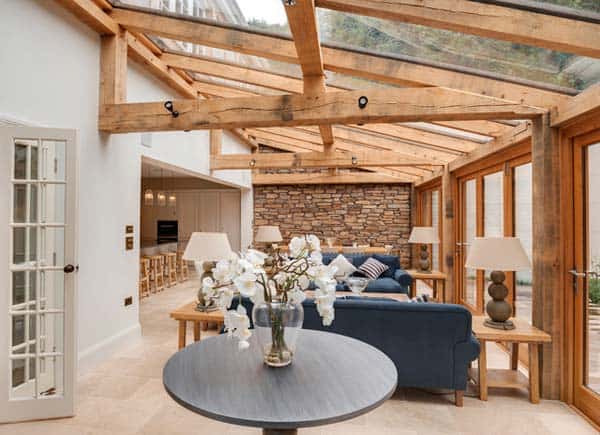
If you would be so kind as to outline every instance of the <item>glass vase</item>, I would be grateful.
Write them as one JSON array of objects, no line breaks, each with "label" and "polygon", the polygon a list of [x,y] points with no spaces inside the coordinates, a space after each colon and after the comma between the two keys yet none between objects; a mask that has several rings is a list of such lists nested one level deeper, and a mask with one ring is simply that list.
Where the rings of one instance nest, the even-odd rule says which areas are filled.
[{"label": "glass vase", "polygon": [[255,306],[252,313],[255,333],[262,351],[264,363],[272,367],[283,367],[291,364],[296,347],[296,343],[299,332],[302,327],[304,317],[303,308],[301,304],[278,302],[264,302]]}]

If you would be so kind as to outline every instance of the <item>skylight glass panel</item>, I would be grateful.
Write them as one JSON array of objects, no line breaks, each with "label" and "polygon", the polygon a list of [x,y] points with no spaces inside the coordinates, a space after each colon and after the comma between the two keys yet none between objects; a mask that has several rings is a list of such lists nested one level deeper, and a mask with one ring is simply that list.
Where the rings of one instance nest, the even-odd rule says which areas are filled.
[{"label": "skylight glass panel", "polygon": [[246,27],[251,29],[267,31],[283,35],[291,35],[284,7],[281,0],[161,0],[111,0],[112,4],[116,6],[128,6],[151,9],[160,13],[211,20],[225,24],[231,24]]},{"label": "skylight glass panel", "polygon": [[566,7],[584,11],[590,11],[600,13],[600,0],[536,0],[542,6],[546,4]]},{"label": "skylight glass panel", "polygon": [[191,75],[195,80],[222,86],[235,89],[249,92],[262,95],[280,95],[284,93],[284,92],[259,86],[249,84],[227,79],[192,72]]},{"label": "skylight glass panel", "polygon": [[433,62],[453,68],[469,69],[473,71],[511,81],[525,80],[538,83],[540,87],[557,87],[566,93],[584,89],[600,80],[600,60],[514,43],[412,24],[386,20],[325,9],[318,9],[318,13],[321,41],[325,43],[344,45],[378,54],[385,54],[407,56]]},{"label": "skylight glass panel", "polygon": [[300,66],[295,64],[287,63],[256,56],[244,54],[232,51],[209,47],[193,43],[178,41],[172,39],[151,35],[147,35],[151,40],[164,50],[179,54],[212,58],[218,61],[222,61],[236,65],[242,66],[297,78],[302,78],[302,72]]}]

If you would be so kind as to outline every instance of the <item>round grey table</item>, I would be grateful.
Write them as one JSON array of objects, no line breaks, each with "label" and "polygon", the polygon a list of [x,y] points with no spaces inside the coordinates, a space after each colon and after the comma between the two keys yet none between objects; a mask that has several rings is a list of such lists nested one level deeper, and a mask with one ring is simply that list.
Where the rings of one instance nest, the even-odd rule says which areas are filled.
[{"label": "round grey table", "polygon": [[169,359],[163,370],[163,382],[166,390],[173,399],[181,405],[201,415],[227,423],[263,428],[263,434],[296,434],[298,428],[316,426],[343,421],[365,413],[379,406],[394,393],[397,382],[397,371],[392,361],[379,350],[363,342],[337,334],[307,330],[301,330],[292,364],[284,368],[270,368],[264,365],[255,334],[250,338],[250,349],[238,351],[237,340],[224,335],[208,338],[184,348]]}]

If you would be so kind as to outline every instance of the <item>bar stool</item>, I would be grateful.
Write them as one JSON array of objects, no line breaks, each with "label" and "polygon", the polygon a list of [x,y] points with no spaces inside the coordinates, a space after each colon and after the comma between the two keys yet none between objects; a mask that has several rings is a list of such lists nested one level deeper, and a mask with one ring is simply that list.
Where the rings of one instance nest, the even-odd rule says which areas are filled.
[{"label": "bar stool", "polygon": [[189,274],[188,263],[186,260],[183,260],[183,251],[177,251],[177,270],[179,277],[180,282],[184,282],[189,278]]},{"label": "bar stool", "polygon": [[164,290],[165,286],[164,275],[164,260],[162,255],[154,255],[150,257],[150,272],[151,270],[150,279],[155,293]]},{"label": "bar stool", "polygon": [[139,288],[139,298],[141,299],[144,297],[149,297],[150,293],[150,260],[147,258],[140,258],[140,265]]},{"label": "bar stool", "polygon": [[177,259],[177,254],[174,252],[169,252],[164,254],[166,260],[165,263],[165,274],[167,281],[167,286],[170,287],[177,284],[177,273],[176,269]]}]

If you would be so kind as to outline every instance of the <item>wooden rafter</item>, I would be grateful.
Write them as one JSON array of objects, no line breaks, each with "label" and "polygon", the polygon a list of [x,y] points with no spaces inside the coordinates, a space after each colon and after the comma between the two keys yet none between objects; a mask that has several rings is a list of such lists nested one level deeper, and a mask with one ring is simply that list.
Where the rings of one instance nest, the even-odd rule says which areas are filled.
[{"label": "wooden rafter", "polygon": [[392,167],[415,166],[434,166],[430,161],[412,159],[394,152],[384,151],[371,151],[367,153],[325,152],[277,153],[237,154],[223,154],[211,156],[211,170],[233,169],[312,168],[343,168],[385,166]]},{"label": "wooden rafter", "polygon": [[302,184],[357,184],[406,183],[410,183],[415,180],[411,178],[394,177],[382,174],[365,172],[349,172],[347,173],[341,173],[333,175],[329,174],[310,173],[298,174],[254,174],[253,179],[253,185],[282,185],[291,184],[295,185]]},{"label": "wooden rafter", "polygon": [[[323,46],[322,53],[324,69],[365,78],[406,86],[442,86],[514,101],[534,106],[548,108],[570,98],[567,96],[554,92],[480,76],[453,71],[396,59],[386,56],[379,56]],[[279,37],[222,26],[217,26],[198,21],[178,19],[151,13],[114,8],[110,15],[127,29],[154,34],[165,37],[258,56],[291,63],[299,63],[293,41],[284,37]]]},{"label": "wooden rafter", "polygon": [[[239,98],[211,100],[178,100],[173,103],[180,116],[174,118],[164,108],[163,103],[140,103],[105,105],[100,108],[99,130],[116,133],[150,131],[189,130],[281,126],[318,125],[323,123],[352,124],[399,122],[489,119],[532,119],[545,112],[540,109],[503,100],[441,88],[401,88],[393,90],[381,89],[346,92],[330,92],[319,96],[289,95],[267,97]],[[368,104],[360,108],[360,98],[368,98]]]},{"label": "wooden rafter", "polygon": [[100,104],[116,104],[126,102],[127,80],[128,37],[127,31],[121,30],[115,35],[105,35],[101,36],[100,88],[99,97]]},{"label": "wooden rafter", "polygon": [[317,0],[317,6],[339,11],[371,16],[391,20],[396,20],[475,35],[542,47],[553,50],[600,58],[600,45],[597,38],[600,33],[600,25],[592,23],[500,6],[465,0]]},{"label": "wooden rafter", "polygon": [[589,88],[569,101],[560,104],[551,111],[551,121],[552,127],[564,127],[576,119],[580,119],[582,117],[600,116],[600,83]]},{"label": "wooden rafter", "polygon": [[436,124],[462,131],[486,136],[497,137],[501,136],[509,132],[512,127],[491,121],[463,121],[459,122],[451,121],[446,121],[444,122],[436,122]]},{"label": "wooden rafter", "polygon": [[[294,38],[294,41],[299,62],[303,73],[303,94],[310,96],[316,96],[326,92],[325,77],[322,58],[314,0],[297,0],[294,2],[284,3],[290,29]],[[334,150],[334,137],[333,130],[331,125],[319,125],[319,130],[323,141],[324,151],[327,152]]]}]

